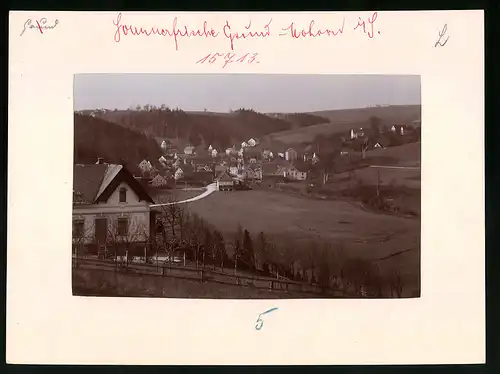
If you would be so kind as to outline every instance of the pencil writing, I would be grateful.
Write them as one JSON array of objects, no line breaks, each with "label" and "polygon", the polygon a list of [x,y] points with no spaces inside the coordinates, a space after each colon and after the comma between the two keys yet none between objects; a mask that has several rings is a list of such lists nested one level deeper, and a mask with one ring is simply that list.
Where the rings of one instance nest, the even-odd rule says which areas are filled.
[{"label": "pencil writing", "polygon": [[447,42],[449,38],[449,35],[444,41],[444,43],[442,40],[445,35],[446,35],[447,29],[447,25],[446,23],[441,31],[439,31],[439,35],[438,39],[435,44],[434,47],[438,47],[438,46],[442,47],[442,46],[446,45]]}]

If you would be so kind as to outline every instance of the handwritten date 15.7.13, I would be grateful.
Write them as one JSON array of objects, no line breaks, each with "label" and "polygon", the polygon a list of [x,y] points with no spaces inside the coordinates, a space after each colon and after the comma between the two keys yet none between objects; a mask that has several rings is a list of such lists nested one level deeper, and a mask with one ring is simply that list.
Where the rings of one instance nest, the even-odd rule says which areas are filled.
[{"label": "handwritten date 15.7.13", "polygon": [[251,64],[260,63],[257,59],[258,53],[247,53],[242,55],[238,55],[234,53],[210,53],[203,57],[195,63],[200,64],[207,63],[212,64],[218,62],[222,64],[222,68],[224,68],[228,65],[232,63],[240,64],[244,63]]}]

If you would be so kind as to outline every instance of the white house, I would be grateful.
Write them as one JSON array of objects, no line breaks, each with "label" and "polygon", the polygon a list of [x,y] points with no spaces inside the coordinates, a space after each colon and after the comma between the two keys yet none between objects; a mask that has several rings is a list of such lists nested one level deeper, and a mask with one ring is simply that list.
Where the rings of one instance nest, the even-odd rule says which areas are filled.
[{"label": "white house", "polygon": [[238,164],[231,164],[229,167],[229,173],[233,176],[237,176],[239,173],[240,168],[239,168]]},{"label": "white house", "polygon": [[350,138],[352,139],[356,139],[364,137],[365,135],[363,128],[358,129],[360,130],[356,129],[351,129],[351,133]]},{"label": "white house", "polygon": [[220,191],[228,190],[232,190],[234,186],[234,181],[232,177],[226,172],[222,172],[216,179],[216,188]]},{"label": "white house", "polygon": [[211,154],[211,156],[215,158],[216,156],[217,158],[218,153],[219,152],[215,149],[212,149]]},{"label": "white house", "polygon": [[210,145],[209,144],[208,150],[209,152],[213,150],[213,147]]},{"label": "white house", "polygon": [[167,164],[167,161],[165,157],[163,156],[161,156],[158,160],[160,163],[164,165]]},{"label": "white house", "polygon": [[160,146],[163,151],[166,151],[167,149],[167,144],[165,140],[163,140]]},{"label": "white house", "polygon": [[184,174],[183,170],[179,167],[179,169],[178,167],[174,174],[174,179],[177,180],[181,179],[182,178]]},{"label": "white house", "polygon": [[406,126],[402,125],[394,125],[391,127],[391,131],[400,135],[404,135],[405,133]]},{"label": "white house", "polygon": [[184,154],[189,155],[193,155],[195,150],[195,147],[190,145],[189,145],[184,148]]},{"label": "white house", "polygon": [[149,172],[153,170],[153,166],[152,165],[149,161],[145,160],[143,160],[138,166],[142,172]]},{"label": "white house", "polygon": [[73,247],[97,252],[110,246],[122,243],[139,244],[144,247],[150,235],[151,223],[153,219],[150,206],[154,202],[150,196],[143,187],[123,165],[107,164],[101,161],[97,164],[85,165],[78,164],[74,166],[73,177]]},{"label": "white house", "polygon": [[297,151],[296,151],[292,148],[288,148],[285,152],[285,159],[288,161],[292,161],[296,159],[297,159],[298,155]]},{"label": "white house", "polygon": [[313,153],[312,159],[312,163],[315,164],[316,164],[320,161],[319,158],[316,154],[317,153]]},{"label": "white house", "polygon": [[247,142],[245,142],[245,141],[241,143],[241,148],[245,148],[249,146]]},{"label": "white house", "polygon": [[156,187],[161,187],[167,185],[167,180],[159,174],[158,174],[150,181],[151,186]]},{"label": "white house", "polygon": [[308,169],[307,165],[303,163],[297,161],[292,164],[287,168],[283,171],[285,171],[285,176],[293,180],[305,180],[307,179],[307,175]]},{"label": "white house", "polygon": [[250,147],[254,147],[258,144],[258,140],[253,138],[251,138],[247,141],[247,145]]}]

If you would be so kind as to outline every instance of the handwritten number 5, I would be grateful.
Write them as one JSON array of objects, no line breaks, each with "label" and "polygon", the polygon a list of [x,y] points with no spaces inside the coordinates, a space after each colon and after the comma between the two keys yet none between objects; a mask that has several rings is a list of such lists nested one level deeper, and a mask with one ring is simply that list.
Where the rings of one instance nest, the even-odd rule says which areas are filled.
[{"label": "handwritten number 5", "polygon": [[261,314],[260,314],[256,322],[256,327],[255,325],[256,330],[260,330],[261,329],[263,325],[263,321],[260,317],[263,315]]},{"label": "handwritten number 5", "polygon": [[263,324],[263,319],[262,321],[261,316],[276,310],[279,308],[272,308],[260,314],[256,322],[255,328],[256,330],[260,330],[262,328]]}]

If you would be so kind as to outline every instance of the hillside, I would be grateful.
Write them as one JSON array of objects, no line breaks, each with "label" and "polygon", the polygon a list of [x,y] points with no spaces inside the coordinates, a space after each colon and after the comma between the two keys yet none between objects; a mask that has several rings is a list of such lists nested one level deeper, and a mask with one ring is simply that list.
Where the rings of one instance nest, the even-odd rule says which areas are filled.
[{"label": "hillside", "polygon": [[385,122],[389,123],[408,122],[421,118],[421,105],[395,105],[393,106],[361,108],[353,109],[333,110],[314,112],[309,113],[326,118],[331,122],[335,124],[350,123],[361,123],[366,121],[369,117],[374,116],[378,117],[382,119],[382,124]]},{"label": "hillside", "polygon": [[137,132],[103,120],[86,115],[74,114],[74,163],[94,163],[98,157],[103,157],[106,162],[113,163],[124,163],[134,172],[137,164],[144,159],[157,160],[161,154],[161,150],[158,144],[154,139]]},{"label": "hillside", "polygon": [[100,112],[95,113],[96,117],[149,135],[158,138],[181,139],[196,146],[203,142],[219,148],[231,147],[234,143],[239,143],[252,137],[261,137],[267,134],[323,123],[329,120],[315,115],[297,113],[288,115],[284,118],[273,117],[250,110],[240,109],[230,113],[200,112],[186,112],[177,109],[173,110],[166,108],[149,108],[145,110],[119,110]]},{"label": "hillside", "polygon": [[368,126],[368,121],[370,117],[377,117],[381,119],[380,125],[389,125],[401,123],[410,123],[415,120],[420,119],[421,106],[416,105],[414,106],[397,106],[368,108],[337,110],[317,112],[311,113],[331,120],[327,123],[322,123],[302,128],[298,128],[270,134],[264,140],[278,142],[291,145],[298,144],[304,142],[312,142],[317,135],[329,136],[336,133],[347,132],[352,128]]}]

